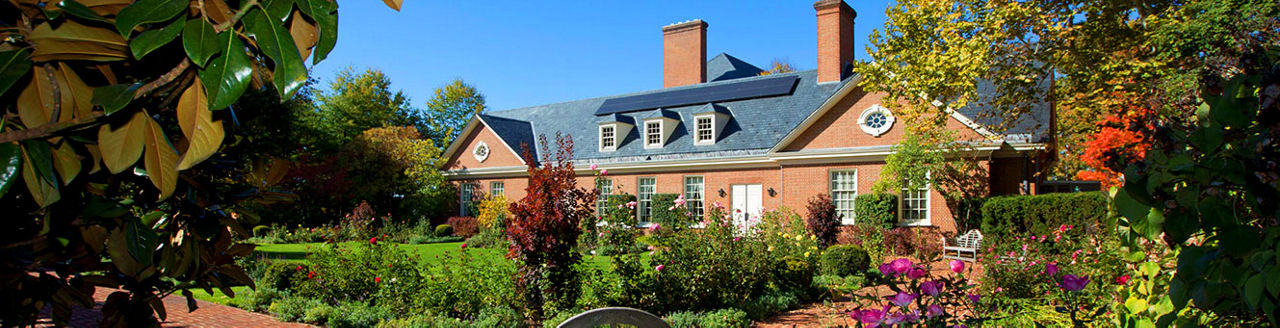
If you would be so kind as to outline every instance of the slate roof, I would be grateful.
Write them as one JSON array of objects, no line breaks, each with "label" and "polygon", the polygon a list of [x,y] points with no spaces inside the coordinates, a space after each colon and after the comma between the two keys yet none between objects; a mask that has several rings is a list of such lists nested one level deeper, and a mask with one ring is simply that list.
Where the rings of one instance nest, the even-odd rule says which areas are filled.
[{"label": "slate roof", "polygon": [[511,149],[522,156],[524,151],[522,145],[528,145],[534,159],[538,158],[539,150],[532,146],[537,144],[535,135],[533,131],[533,126],[531,122],[518,120],[485,114],[478,115],[507,145]]},{"label": "slate roof", "polygon": [[[1004,135],[1006,140],[1013,142],[1046,142],[1050,139],[1049,130],[1052,106],[1050,102],[1046,101],[1019,103],[1023,108],[1014,109],[997,107],[991,103],[1000,92],[995,84],[988,80],[980,80],[976,87],[978,97],[977,101],[956,110],[980,125],[999,135]],[[1046,79],[1037,86],[1043,94],[1041,100],[1046,96],[1053,81]],[[1019,111],[1025,114],[1014,117],[1001,112]],[[1012,121],[1010,125],[1005,122]]]},{"label": "slate roof", "polygon": [[[776,144],[813,112],[843,84],[853,80],[848,78],[839,83],[817,83],[816,70],[732,79],[642,92],[521,108],[488,113],[484,116],[519,122],[528,122],[537,133],[550,137],[558,132],[572,136],[575,146],[574,160],[591,163],[610,163],[672,159],[717,158],[762,155]],[[691,140],[693,114],[707,112],[706,103],[617,114],[602,119],[593,114],[606,99],[664,92],[686,88],[700,88],[791,75],[799,78],[793,91],[787,95],[728,101],[714,103],[718,110],[732,112],[731,117],[715,144],[695,146]],[[667,140],[667,144],[659,149],[643,149],[639,128],[632,129],[619,141],[617,151],[607,152],[597,151],[597,123],[617,117],[626,117],[638,122],[657,114],[679,120],[676,130]],[[519,142],[507,141],[513,143],[518,150]],[[498,132],[505,139],[505,132]]]},{"label": "slate roof", "polygon": [[706,71],[706,77],[708,82],[720,81],[734,79],[756,76],[760,74],[763,70],[746,62],[725,53],[721,53],[707,62]]}]

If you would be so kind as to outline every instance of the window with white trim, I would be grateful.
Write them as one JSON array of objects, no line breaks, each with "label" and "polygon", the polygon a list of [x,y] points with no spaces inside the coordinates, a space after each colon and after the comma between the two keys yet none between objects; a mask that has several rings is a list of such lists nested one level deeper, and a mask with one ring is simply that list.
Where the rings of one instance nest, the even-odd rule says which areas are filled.
[{"label": "window with white trim", "polygon": [[836,209],[836,214],[841,217],[841,223],[845,225],[851,225],[856,223],[855,204],[855,200],[857,196],[857,183],[856,170],[852,171],[830,171],[830,191],[832,202]]},{"label": "window with white trim", "polygon": [[616,137],[616,126],[612,125],[604,125],[600,127],[600,150],[605,151],[616,150],[616,146],[617,142]]},{"label": "window with white trim", "polygon": [[686,176],[684,179],[684,194],[686,202],[686,207],[694,218],[702,218],[704,213],[704,207],[703,205],[705,185],[704,184],[704,176]]},{"label": "window with white trim", "polygon": [[650,121],[645,123],[645,147],[663,147],[662,122],[660,121]]},{"label": "window with white trim", "polygon": [[[927,181],[923,186],[915,188],[909,187],[909,183],[905,181],[901,196],[901,210],[900,225],[909,226],[930,225],[930,196],[931,182]],[[929,179],[928,173],[925,179]]]},{"label": "window with white trim", "polygon": [[715,137],[713,127],[714,127],[713,123],[714,121],[712,116],[695,117],[695,143],[704,144],[711,144],[715,142]]},{"label": "window with white trim", "polygon": [[460,196],[459,201],[460,216],[466,217],[467,216],[471,216],[469,212],[474,195],[474,184],[470,183],[461,183],[459,187],[460,191],[459,196]]},{"label": "window with white trim", "polygon": [[597,216],[603,216],[608,205],[608,198],[612,193],[613,185],[612,180],[605,178],[597,179],[597,188],[599,191],[599,195],[596,202]]},{"label": "window with white trim", "polygon": [[650,177],[646,178],[639,178],[637,185],[637,207],[638,225],[644,225],[648,224],[651,217],[651,200],[653,195],[656,191],[656,178]]},{"label": "window with white trim", "polygon": [[490,183],[490,191],[491,197],[505,197],[504,192],[504,181],[494,181]]}]

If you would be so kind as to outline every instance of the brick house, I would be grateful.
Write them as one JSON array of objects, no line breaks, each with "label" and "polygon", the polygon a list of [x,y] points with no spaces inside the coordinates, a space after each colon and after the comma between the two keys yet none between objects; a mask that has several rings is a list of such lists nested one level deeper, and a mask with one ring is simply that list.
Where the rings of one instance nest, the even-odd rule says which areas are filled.
[{"label": "brick house", "polygon": [[[604,194],[626,192],[639,198],[639,223],[649,222],[648,200],[655,192],[684,194],[691,204],[704,208],[717,201],[751,216],[782,205],[803,212],[808,200],[819,193],[830,193],[846,225],[856,222],[852,198],[870,192],[895,144],[903,138],[903,122],[896,122],[891,111],[880,104],[883,94],[865,92],[858,86],[859,76],[852,73],[849,65],[854,59],[854,11],[841,0],[822,0],[814,4],[817,21],[817,70],[761,75],[762,69],[726,54],[706,59],[706,22],[696,20],[663,27],[664,85],[662,89],[493,112],[475,116],[446,151],[445,175],[459,187],[462,216],[467,204],[482,195],[500,194],[510,199],[522,198],[527,184],[525,161],[518,155],[526,145],[537,153],[536,135],[570,134],[575,144],[574,159],[581,186],[592,186],[592,163],[609,172]],[[954,110],[947,126],[968,139],[981,141],[974,148],[988,174],[992,195],[1032,193],[1046,162],[1052,159],[1052,106],[1045,104],[996,135],[972,118],[981,114],[981,107]],[[944,231],[956,231],[954,217],[940,193],[931,188],[901,191],[900,226],[932,226]]]}]

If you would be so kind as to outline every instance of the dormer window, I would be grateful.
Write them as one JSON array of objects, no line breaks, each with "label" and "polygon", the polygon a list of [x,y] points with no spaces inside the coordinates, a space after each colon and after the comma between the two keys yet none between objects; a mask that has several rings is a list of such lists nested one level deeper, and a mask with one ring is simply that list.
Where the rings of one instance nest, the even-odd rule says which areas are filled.
[{"label": "dormer window", "polygon": [[661,120],[645,121],[645,148],[661,148],[663,145],[663,128]]},{"label": "dormer window", "polygon": [[693,129],[692,133],[694,145],[699,146],[715,144],[721,136],[720,135],[728,122],[732,117],[727,107],[714,104],[707,104],[694,113]]},{"label": "dormer window", "polygon": [[714,143],[713,118],[712,116],[695,117],[696,135],[696,142],[701,143]]},{"label": "dormer window", "polygon": [[601,151],[611,151],[616,150],[617,144],[617,130],[616,125],[601,125],[599,133],[600,138],[599,143]]}]

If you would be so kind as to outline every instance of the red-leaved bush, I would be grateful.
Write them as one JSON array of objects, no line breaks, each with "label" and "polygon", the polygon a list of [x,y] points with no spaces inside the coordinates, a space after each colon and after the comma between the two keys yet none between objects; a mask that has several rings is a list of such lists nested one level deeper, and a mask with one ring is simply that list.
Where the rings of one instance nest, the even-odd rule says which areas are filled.
[{"label": "red-leaved bush", "polygon": [[840,219],[836,214],[836,208],[831,199],[826,193],[817,195],[810,200],[807,206],[808,214],[806,218],[806,226],[811,235],[816,237],[820,247],[825,248],[836,243],[841,224]]},{"label": "red-leaved bush", "polygon": [[535,320],[541,320],[545,303],[549,301],[557,308],[564,309],[573,306],[580,292],[578,276],[573,268],[582,258],[573,249],[581,233],[580,221],[593,215],[593,206],[598,192],[577,187],[575,174],[572,163],[573,143],[570,137],[556,134],[555,149],[550,148],[545,136],[539,137],[543,152],[541,161],[535,160],[528,149],[524,150],[529,176],[525,197],[509,206],[511,216],[506,235],[511,244],[507,257],[518,260],[520,265],[517,271],[516,288],[527,313]]},{"label": "red-leaved bush", "polygon": [[478,222],[476,218],[472,217],[449,217],[445,223],[452,227],[454,236],[469,237],[476,235],[479,230]]}]

